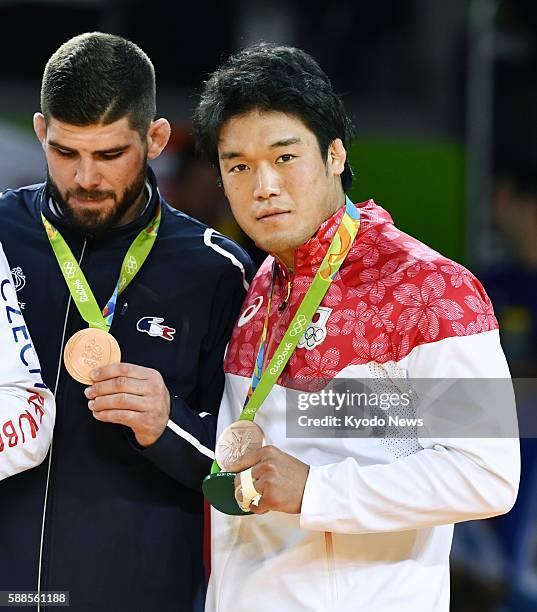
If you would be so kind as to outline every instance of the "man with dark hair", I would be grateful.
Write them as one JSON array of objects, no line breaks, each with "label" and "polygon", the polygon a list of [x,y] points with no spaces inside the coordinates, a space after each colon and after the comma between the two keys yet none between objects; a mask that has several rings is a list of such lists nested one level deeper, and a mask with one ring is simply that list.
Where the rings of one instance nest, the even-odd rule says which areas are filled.
[{"label": "man with dark hair", "polygon": [[155,119],[155,85],[153,65],[143,51],[130,41],[109,34],[91,33],[77,36],[60,47],[46,65],[41,92],[42,113],[34,115],[34,127],[47,158],[48,176],[44,184],[6,191],[0,196],[1,239],[13,265],[25,273],[25,285],[19,287],[18,296],[42,363],[44,380],[56,395],[57,417],[51,449],[43,465],[2,481],[0,519],[0,591],[40,591],[42,607],[46,607],[48,591],[69,591],[72,610],[194,610],[203,605],[205,585],[202,557],[203,508],[200,483],[211,462],[217,411],[223,388],[222,356],[247,286],[250,260],[237,245],[168,205],[159,194],[155,177],[147,163],[162,153],[171,132],[167,119]]},{"label": "man with dark hair", "polygon": [[[220,128],[228,118],[240,115],[252,110],[267,111],[277,111],[298,117],[315,134],[323,159],[327,156],[329,146],[337,138],[341,139],[343,146],[347,145],[352,136],[353,127],[340,99],[333,90],[330,81],[313,58],[300,49],[287,47],[275,47],[262,43],[228,60],[228,64],[213,76],[213,81],[207,84],[204,94],[195,112],[194,121],[198,127],[197,134],[199,148],[218,166],[218,152],[217,147]],[[346,159],[340,179],[345,190],[350,188],[352,181],[352,171]],[[237,82],[232,81],[235,75],[241,75]]]},{"label": "man with dark hair", "polygon": [[[206,611],[374,610],[413,611],[447,610],[449,605],[449,553],[454,522],[505,513],[515,501],[519,472],[518,443],[516,437],[447,437],[445,431],[425,434],[419,427],[420,408],[409,390],[404,404],[404,390],[411,379],[510,378],[490,303],[479,281],[467,270],[395,228],[389,214],[371,200],[355,205],[345,195],[351,176],[346,157],[350,124],[329,80],[312,57],[297,49],[260,43],[233,56],[205,82],[194,120],[200,147],[218,166],[225,192],[238,223],[269,256],[252,282],[225,356],[226,387],[218,418],[216,460],[203,488],[212,505],[212,569]],[[338,413],[330,402],[298,434],[292,404],[297,392],[306,421],[328,383],[356,379],[402,400],[394,415],[415,423],[378,436],[355,438],[350,427],[337,425]],[[473,423],[489,401],[480,397],[463,410]],[[517,423],[509,393],[503,409],[509,422]],[[329,432],[317,429],[326,415],[334,418]],[[346,399],[347,415],[360,415]]]},{"label": "man with dark hair", "polygon": [[[143,139],[156,115],[156,88],[154,67],[144,51],[129,41],[120,37],[86,32],[66,42],[54,53],[46,64],[42,80],[41,99],[41,111],[48,122],[51,118],[73,125],[109,124],[126,117],[131,128],[137,131]],[[89,79],[91,63],[98,67],[99,79]]]}]

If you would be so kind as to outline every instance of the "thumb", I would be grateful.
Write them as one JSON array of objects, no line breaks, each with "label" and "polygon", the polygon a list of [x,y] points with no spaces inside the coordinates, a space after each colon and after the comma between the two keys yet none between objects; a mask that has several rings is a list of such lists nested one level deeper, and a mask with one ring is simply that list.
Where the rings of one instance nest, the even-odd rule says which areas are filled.
[{"label": "thumb", "polygon": [[235,472],[240,472],[245,470],[257,464],[261,459],[261,449],[257,449],[259,450],[251,451],[246,453],[241,457],[232,465],[230,469]]}]

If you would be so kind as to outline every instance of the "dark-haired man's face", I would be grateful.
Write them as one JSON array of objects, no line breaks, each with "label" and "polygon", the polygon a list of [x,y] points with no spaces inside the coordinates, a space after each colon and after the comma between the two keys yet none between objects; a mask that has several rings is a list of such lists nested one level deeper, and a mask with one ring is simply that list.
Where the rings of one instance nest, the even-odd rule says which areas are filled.
[{"label": "dark-haired man's face", "polygon": [[109,125],[76,126],[51,119],[48,123],[43,144],[47,162],[50,193],[69,220],[82,232],[97,234],[112,226],[127,223],[136,217],[145,203],[144,187],[147,168],[147,147],[136,130],[131,129],[128,119],[124,118]]},{"label": "dark-haired man's face", "polygon": [[331,143],[326,161],[321,155],[316,136],[298,117],[274,111],[266,112],[251,111],[228,119],[220,130],[218,146],[219,162],[223,185],[234,215],[241,228],[264,250],[279,257],[288,267],[293,267],[295,250],[313,236],[323,221],[345,203],[340,176],[344,168],[346,153],[341,140],[337,139]]}]

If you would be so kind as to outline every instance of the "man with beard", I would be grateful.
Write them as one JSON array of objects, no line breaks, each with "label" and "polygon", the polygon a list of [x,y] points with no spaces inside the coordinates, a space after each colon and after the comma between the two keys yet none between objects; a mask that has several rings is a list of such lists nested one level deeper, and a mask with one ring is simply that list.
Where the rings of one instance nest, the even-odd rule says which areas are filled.
[{"label": "man with beard", "polygon": [[222,356],[247,285],[250,261],[238,246],[195,220],[171,208],[159,195],[154,174],[146,165],[165,148],[171,131],[166,119],[155,119],[155,82],[153,66],[144,52],[128,40],[107,34],[95,33],[79,35],[61,46],[46,64],[41,89],[41,112],[34,116],[34,127],[47,159],[48,175],[44,184],[4,191],[0,199],[1,239],[13,265],[22,269],[27,282],[17,293],[42,363],[44,380],[57,397],[57,420],[50,452],[41,466],[3,481],[0,486],[0,591],[38,591],[46,604],[48,591],[69,591],[72,610],[193,610],[203,603],[204,585],[202,558],[203,509],[199,486],[212,458],[215,417],[223,388]]}]

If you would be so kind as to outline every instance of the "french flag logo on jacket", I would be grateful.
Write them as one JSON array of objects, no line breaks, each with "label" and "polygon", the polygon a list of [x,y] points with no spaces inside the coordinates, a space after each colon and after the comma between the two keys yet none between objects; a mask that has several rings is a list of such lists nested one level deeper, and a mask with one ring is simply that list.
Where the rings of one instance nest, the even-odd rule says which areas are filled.
[{"label": "french flag logo on jacket", "polygon": [[140,319],[137,323],[137,330],[147,334],[152,337],[161,337],[166,340],[171,341],[174,339],[173,337],[177,329],[162,324],[165,318],[160,317],[148,316]]}]

